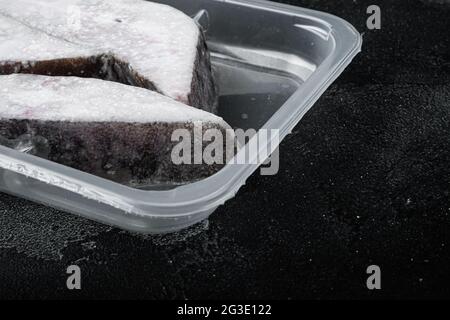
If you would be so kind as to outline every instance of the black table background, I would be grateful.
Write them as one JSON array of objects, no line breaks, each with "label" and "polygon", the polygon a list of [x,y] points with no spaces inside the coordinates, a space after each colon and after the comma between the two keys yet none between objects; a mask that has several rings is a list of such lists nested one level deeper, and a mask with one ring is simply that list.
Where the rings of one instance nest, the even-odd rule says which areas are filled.
[{"label": "black table background", "polygon": [[[450,297],[450,218],[450,127],[450,6],[429,5],[418,0],[402,1],[375,1],[382,9],[382,30],[370,31],[365,28],[366,9],[373,1],[344,1],[306,0],[302,1],[279,1],[334,13],[349,21],[364,34],[363,51],[281,145],[281,169],[279,175],[267,177],[254,174],[236,196],[216,211],[208,221],[179,234],[162,236],[138,236],[0,193],[0,298],[6,298],[253,298],[379,298]],[[374,292],[365,288],[366,268],[373,263],[382,268],[382,290]],[[82,268],[82,291],[66,290],[66,268],[73,263]]]}]

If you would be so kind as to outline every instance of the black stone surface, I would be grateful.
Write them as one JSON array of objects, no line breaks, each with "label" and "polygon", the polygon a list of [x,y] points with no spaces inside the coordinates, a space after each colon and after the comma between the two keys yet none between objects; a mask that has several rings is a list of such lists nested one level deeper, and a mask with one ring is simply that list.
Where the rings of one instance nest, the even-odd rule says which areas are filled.
[{"label": "black stone surface", "polygon": [[[450,291],[450,217],[450,37],[450,9],[448,5],[431,5],[426,1],[375,1],[382,9],[382,30],[370,31],[365,28],[366,9],[373,1],[344,1],[307,0],[283,2],[331,12],[348,20],[364,33],[364,50],[281,145],[281,170],[277,176],[265,177],[255,174],[233,199],[217,210],[209,221],[176,235],[145,237],[130,234],[6,195],[0,195],[0,298],[6,298],[272,298],[416,298],[449,297]],[[382,291],[366,290],[366,267],[372,264],[380,265],[382,272]],[[73,263],[82,268],[82,291],[66,290],[66,268]]]}]

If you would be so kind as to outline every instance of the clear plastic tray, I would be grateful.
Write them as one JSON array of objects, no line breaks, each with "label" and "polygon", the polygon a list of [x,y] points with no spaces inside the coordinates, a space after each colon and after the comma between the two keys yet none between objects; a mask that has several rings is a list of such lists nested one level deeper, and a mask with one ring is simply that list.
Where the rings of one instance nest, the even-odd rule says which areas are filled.
[{"label": "clear plastic tray", "polygon": [[[280,141],[289,133],[327,88],[339,75],[360,50],[362,41],[359,33],[348,22],[329,14],[261,0],[161,0],[155,1],[173,6],[193,17],[207,30],[208,43],[212,53],[213,66],[220,91],[219,113],[232,127],[262,129],[279,129]],[[218,207],[234,196],[252,173],[258,168],[258,164],[229,164],[213,176],[198,182],[166,190],[139,190],[122,185],[43,159],[0,146],[0,190],[95,220],[125,229],[142,233],[161,233],[179,230],[205,219]],[[260,147],[249,158],[255,157],[264,149]],[[269,141],[271,150],[277,146]]]}]

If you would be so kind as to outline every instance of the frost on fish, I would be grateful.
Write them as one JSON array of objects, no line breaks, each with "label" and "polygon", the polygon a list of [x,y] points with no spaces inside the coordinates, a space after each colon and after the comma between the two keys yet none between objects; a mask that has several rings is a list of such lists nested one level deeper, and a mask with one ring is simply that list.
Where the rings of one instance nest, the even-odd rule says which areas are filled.
[{"label": "frost on fish", "polygon": [[[186,129],[190,134],[200,122],[203,131],[210,129],[220,130],[225,138],[229,133],[229,127],[223,119],[208,112],[188,106],[149,90],[101,80],[75,77],[54,77],[35,75],[14,74],[0,76],[0,136],[9,141],[20,143],[21,137],[31,138],[39,137],[42,150],[46,150],[45,157],[53,161],[124,184],[143,187],[158,184],[173,184],[190,182],[209,176],[222,168],[223,164],[188,164],[176,165],[172,160],[172,151],[179,141],[172,141],[172,135],[175,129]],[[204,142],[200,152],[207,146]],[[228,145],[222,148],[226,153]],[[194,157],[196,148],[192,147]],[[45,141],[47,148],[42,147]]]},{"label": "frost on fish", "polygon": [[216,112],[217,96],[211,70],[210,60],[206,45],[204,34],[193,20],[181,12],[168,6],[141,0],[16,0],[0,2],[0,74],[25,73],[59,76],[93,77],[150,89],[182,102],[210,112]]}]

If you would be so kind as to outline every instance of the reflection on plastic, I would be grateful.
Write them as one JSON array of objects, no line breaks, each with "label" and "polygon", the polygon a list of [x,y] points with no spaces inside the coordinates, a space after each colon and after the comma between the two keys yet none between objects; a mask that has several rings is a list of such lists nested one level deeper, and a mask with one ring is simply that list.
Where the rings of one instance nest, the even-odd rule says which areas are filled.
[{"label": "reflection on plastic", "polygon": [[0,137],[0,145],[8,147],[20,152],[26,153],[37,156],[43,158],[47,158],[49,154],[50,148],[47,139],[41,136],[30,134],[24,134],[15,139],[7,139],[1,136]]}]

